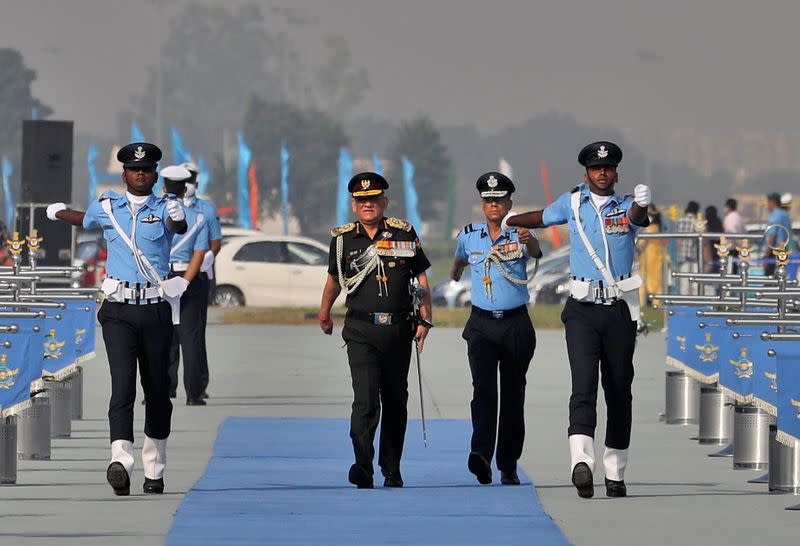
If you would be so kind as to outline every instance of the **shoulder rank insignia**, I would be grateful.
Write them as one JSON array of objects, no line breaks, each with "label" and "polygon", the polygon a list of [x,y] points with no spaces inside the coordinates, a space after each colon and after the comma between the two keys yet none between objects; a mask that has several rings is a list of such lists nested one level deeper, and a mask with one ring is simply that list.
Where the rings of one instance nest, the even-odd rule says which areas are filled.
[{"label": "shoulder rank insignia", "polygon": [[336,227],[330,231],[331,237],[336,237],[343,234],[353,230],[356,226],[355,223],[349,223],[344,225]]},{"label": "shoulder rank insignia", "polygon": [[574,193],[579,191],[580,190],[580,186],[578,184],[571,189],[570,193]]},{"label": "shoulder rank insignia", "polygon": [[385,219],[387,225],[394,228],[401,229],[407,232],[410,232],[412,228],[411,224],[405,220],[389,217]]},{"label": "shoulder rank insignia", "polygon": [[161,218],[156,216],[151,213],[147,216],[143,218],[142,218],[141,222],[149,224],[161,222]]},{"label": "shoulder rank insignia", "polygon": [[475,228],[474,224],[470,223],[463,227],[462,231],[465,235],[466,234],[473,232],[477,228]]},{"label": "shoulder rank insignia", "polygon": [[121,195],[111,190],[110,190],[103,192],[99,198],[98,197],[98,201],[101,201],[105,199],[117,199],[121,197]]}]

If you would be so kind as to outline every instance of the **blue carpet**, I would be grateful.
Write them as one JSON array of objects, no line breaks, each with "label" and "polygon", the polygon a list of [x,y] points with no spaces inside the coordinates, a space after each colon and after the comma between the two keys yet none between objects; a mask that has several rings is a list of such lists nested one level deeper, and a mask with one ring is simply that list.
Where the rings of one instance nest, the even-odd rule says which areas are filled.
[{"label": "blue carpet", "polygon": [[418,420],[409,423],[402,465],[405,488],[384,490],[378,467],[375,490],[358,490],[346,481],[353,455],[348,433],[350,421],[339,419],[279,419],[229,418],[220,426],[214,453],[205,474],[186,495],[175,516],[167,541],[169,546],[205,544],[482,544],[510,544],[557,545],[568,544],[555,523],[545,514],[527,477],[520,471],[521,486],[480,486],[465,466],[471,426],[468,421],[432,421],[428,423],[428,448],[423,447]]}]

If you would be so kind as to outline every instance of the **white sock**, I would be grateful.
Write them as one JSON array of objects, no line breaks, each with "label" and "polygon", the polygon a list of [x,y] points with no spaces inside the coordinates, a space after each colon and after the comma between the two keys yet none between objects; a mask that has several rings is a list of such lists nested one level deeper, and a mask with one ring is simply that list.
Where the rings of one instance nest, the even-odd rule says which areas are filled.
[{"label": "white sock", "polygon": [[153,439],[146,436],[142,448],[142,457],[143,469],[145,477],[149,479],[159,479],[163,477],[167,459],[166,455],[167,439]]},{"label": "white sock", "polygon": [[129,477],[131,477],[134,465],[133,442],[126,440],[114,440],[111,444],[111,459],[110,463],[119,462],[125,469]]},{"label": "white sock", "polygon": [[594,452],[594,447],[593,438],[587,435],[579,434],[569,435],[569,441],[571,460],[570,472],[578,463],[583,462],[587,464],[593,473],[595,467]]},{"label": "white sock", "polygon": [[624,474],[628,458],[628,450],[623,448],[623,450],[607,447],[606,446],[603,461],[605,472],[605,477],[609,480],[620,481],[624,480]]}]

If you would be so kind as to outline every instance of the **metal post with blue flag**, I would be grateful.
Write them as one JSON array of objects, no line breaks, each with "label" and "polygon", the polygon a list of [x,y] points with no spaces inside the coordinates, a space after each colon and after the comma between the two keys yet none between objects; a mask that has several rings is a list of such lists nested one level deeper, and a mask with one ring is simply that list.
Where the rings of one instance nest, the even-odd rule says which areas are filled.
[{"label": "metal post with blue flag", "polygon": [[248,170],[251,162],[252,152],[246,143],[242,132],[237,132],[238,148],[237,179],[237,203],[238,223],[242,228],[252,229],[252,225],[249,212],[250,208],[248,177]]},{"label": "metal post with blue flag", "polygon": [[785,341],[774,344],[777,364],[776,368],[778,381],[777,400],[777,440],[790,447],[794,447],[796,442],[800,442],[800,340],[796,341]]},{"label": "metal post with blue flag", "polygon": [[192,161],[191,153],[186,149],[182,141],[182,138],[179,132],[175,126],[171,126],[170,135],[171,133],[172,155],[174,164],[179,164]]},{"label": "metal post with blue flag", "polygon": [[406,219],[413,225],[419,234],[422,230],[421,220],[418,209],[418,196],[413,181],[415,170],[413,165],[406,156],[402,156],[401,160],[403,169],[404,179],[404,187],[406,211]]},{"label": "metal post with blue flag", "polygon": [[352,158],[345,147],[340,148],[338,185],[336,207],[336,224],[341,225],[345,224],[349,215],[348,206],[350,198],[347,186],[352,176]]},{"label": "metal post with blue flag", "polygon": [[382,176],[384,176],[384,175],[381,158],[380,157],[377,153],[373,153],[373,171],[378,174]]},{"label": "metal post with blue flag", "polygon": [[146,138],[144,134],[139,126],[136,122],[131,122],[130,141],[133,142],[146,142]]},{"label": "metal post with blue flag", "polygon": [[95,163],[97,158],[97,150],[93,142],[89,147],[87,154],[88,185],[87,192],[87,206],[97,198],[98,180],[97,172]]},{"label": "metal post with blue flag", "polygon": [[203,156],[199,156],[198,163],[198,167],[199,171],[197,179],[198,179],[198,188],[197,192],[200,196],[204,195],[209,184],[211,180],[211,174],[204,160]]},{"label": "metal post with blue flag", "polygon": [[13,172],[13,166],[10,160],[6,156],[2,156],[2,181],[4,200],[5,221],[7,226],[13,226],[15,210],[15,203],[10,182],[10,177]]},{"label": "metal post with blue flag", "polygon": [[280,152],[281,158],[281,189],[283,230],[283,235],[288,235],[289,210],[288,199],[288,187],[289,165],[290,155],[285,145],[285,140],[282,140]]}]

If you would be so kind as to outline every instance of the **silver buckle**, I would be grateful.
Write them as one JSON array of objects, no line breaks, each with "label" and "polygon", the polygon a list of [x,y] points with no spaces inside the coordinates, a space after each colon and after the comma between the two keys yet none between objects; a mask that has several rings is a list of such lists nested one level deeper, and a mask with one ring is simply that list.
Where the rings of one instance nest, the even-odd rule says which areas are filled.
[{"label": "silver buckle", "polygon": [[373,318],[374,324],[383,326],[384,325],[392,325],[392,317],[391,313],[381,313],[375,312],[377,313],[373,313]]},{"label": "silver buckle", "polygon": [[491,310],[492,318],[496,319],[500,319],[504,317],[504,311],[502,310],[493,310],[492,312]]}]

